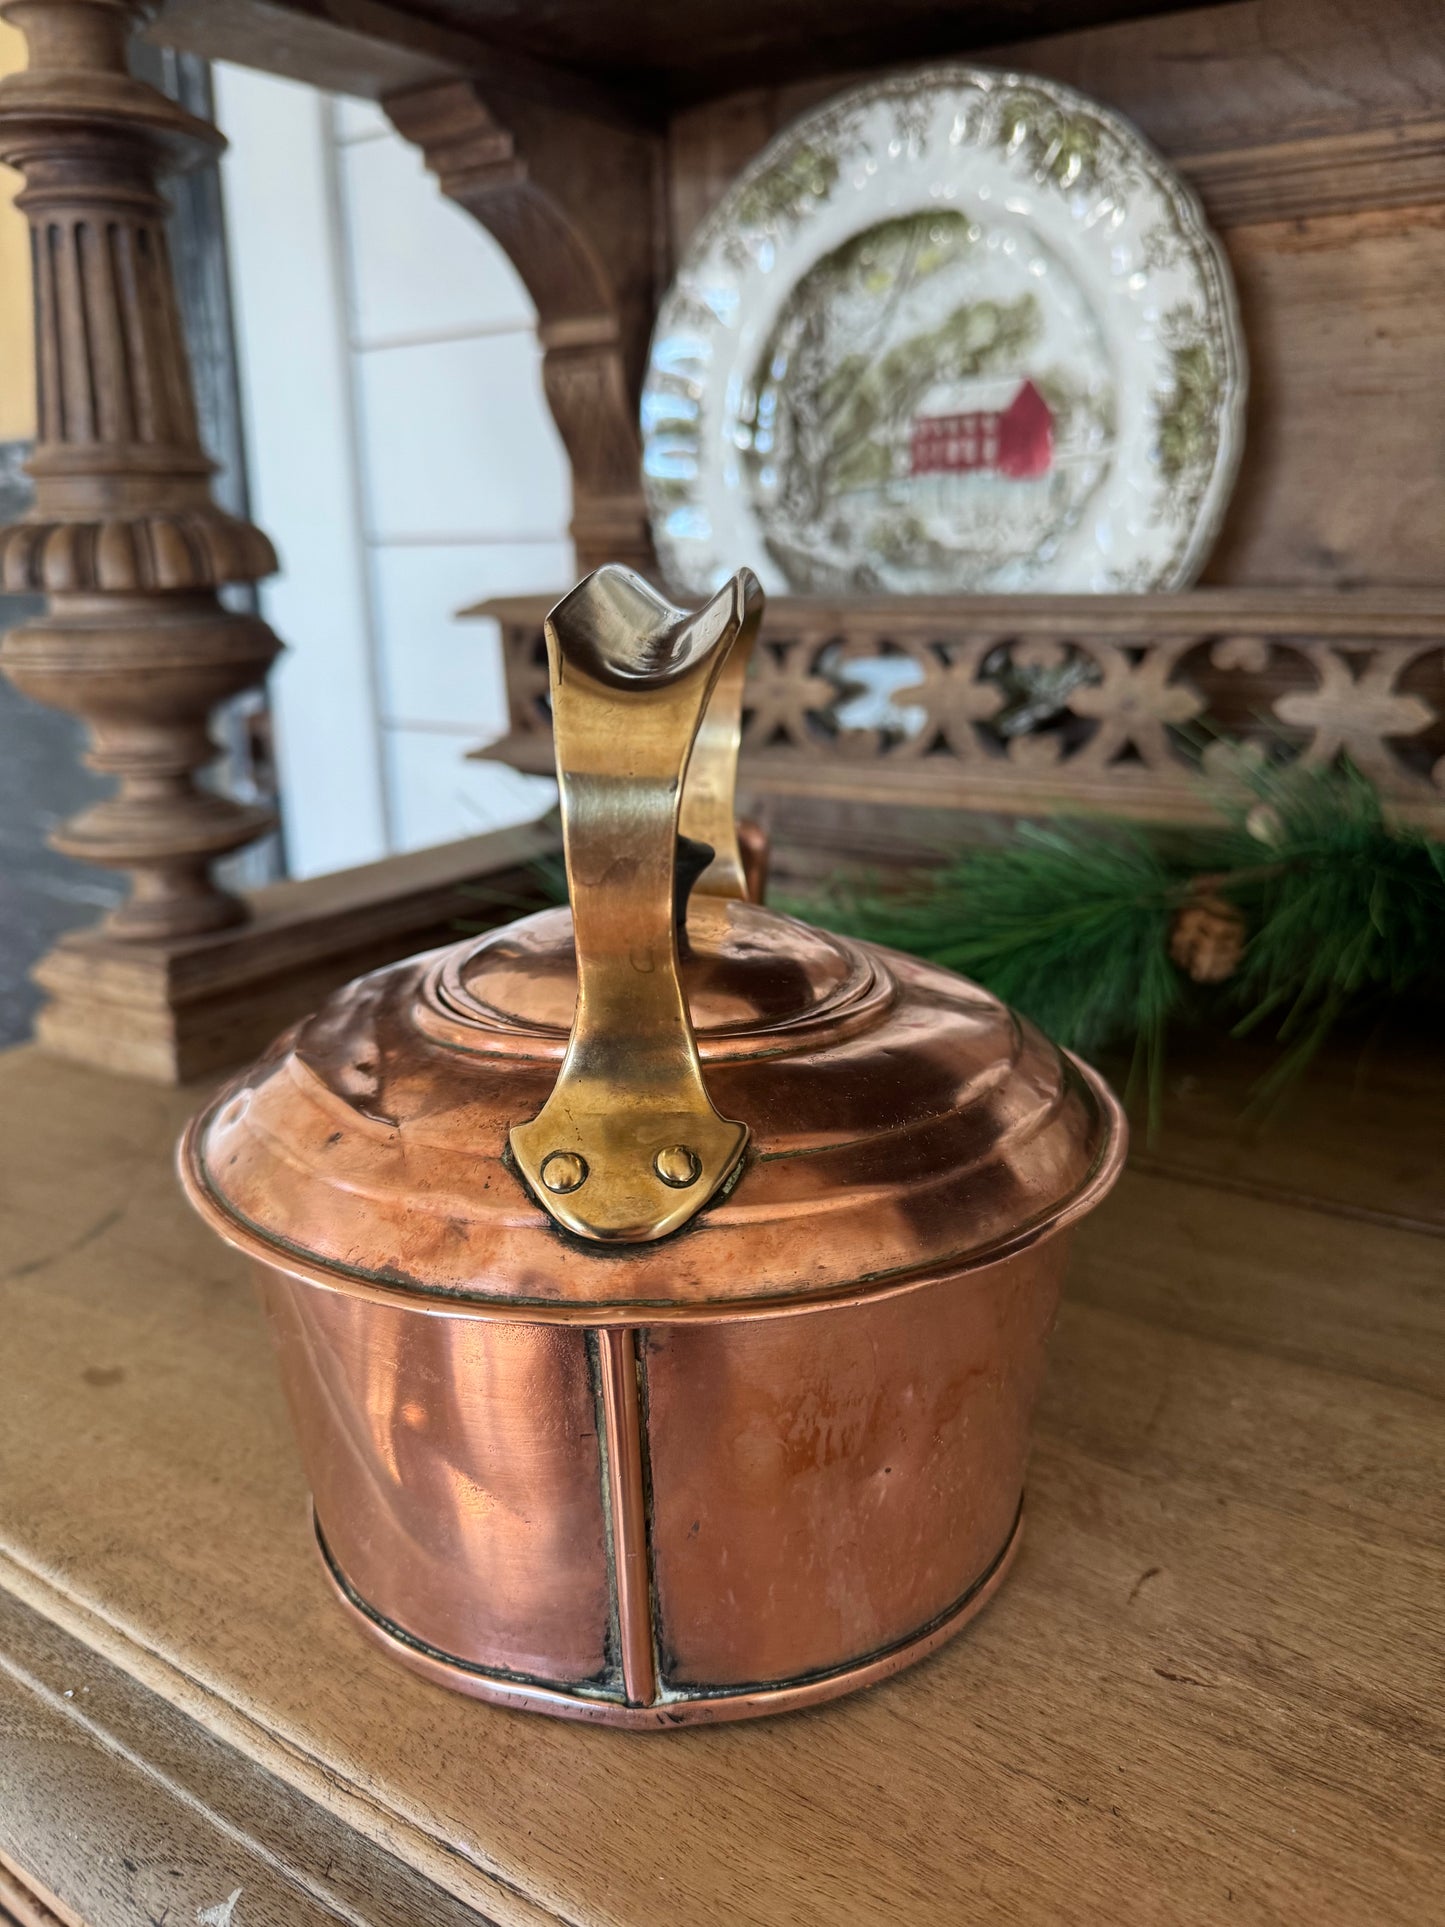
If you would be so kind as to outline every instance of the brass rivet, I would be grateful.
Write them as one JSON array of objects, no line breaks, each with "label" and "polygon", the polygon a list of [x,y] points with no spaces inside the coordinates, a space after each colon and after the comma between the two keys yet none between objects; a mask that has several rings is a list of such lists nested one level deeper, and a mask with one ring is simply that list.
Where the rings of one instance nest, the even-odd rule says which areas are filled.
[{"label": "brass rivet", "polygon": [[696,1181],[701,1171],[701,1163],[696,1154],[687,1146],[679,1145],[666,1148],[658,1152],[654,1160],[654,1168],[659,1178],[666,1184],[674,1188],[686,1188]]},{"label": "brass rivet", "polygon": [[554,1195],[575,1192],[585,1181],[588,1175],[588,1167],[584,1158],[573,1152],[558,1151],[551,1154],[544,1160],[541,1169],[542,1182]]}]

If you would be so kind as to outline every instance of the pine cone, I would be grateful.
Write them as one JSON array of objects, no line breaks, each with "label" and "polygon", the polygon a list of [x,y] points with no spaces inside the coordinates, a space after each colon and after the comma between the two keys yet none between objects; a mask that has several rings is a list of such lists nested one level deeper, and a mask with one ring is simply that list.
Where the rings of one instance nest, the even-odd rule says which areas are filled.
[{"label": "pine cone", "polygon": [[1210,984],[1225,981],[1235,972],[1243,954],[1248,929],[1242,911],[1215,892],[1218,876],[1207,876],[1196,879],[1191,886],[1191,900],[1176,910],[1170,929],[1169,950],[1171,961],[1197,983]]}]

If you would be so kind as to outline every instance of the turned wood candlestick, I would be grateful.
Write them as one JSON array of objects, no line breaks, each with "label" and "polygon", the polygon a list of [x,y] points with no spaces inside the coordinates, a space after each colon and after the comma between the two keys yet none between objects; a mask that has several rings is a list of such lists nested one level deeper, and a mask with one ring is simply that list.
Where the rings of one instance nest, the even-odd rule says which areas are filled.
[{"label": "turned wood candlestick", "polygon": [[257,580],[276,569],[275,551],[260,530],[216,507],[209,494],[214,465],[202,450],[166,235],[166,203],[156,183],[164,174],[202,160],[223,143],[219,132],[126,71],[129,35],[154,10],[148,0],[0,0],[0,13],[27,36],[30,68],[0,82],[0,158],[22,172],[34,270],[38,439],[29,467],[37,489],[32,511],[0,532],[0,588],[47,597],[46,613],[6,637],[0,663],[22,692],[85,718],[92,737],[88,763],[119,778],[115,793],[66,823],[52,841],[68,856],[129,872],[132,891],[104,924],[111,936],[167,942],[242,920],[246,907],[212,879],[212,863],[275,827],[273,811],[224,798],[195,780],[217,753],[206,726],[212,707],[262,679],[281,645],[263,620],[221,606],[219,585]]}]

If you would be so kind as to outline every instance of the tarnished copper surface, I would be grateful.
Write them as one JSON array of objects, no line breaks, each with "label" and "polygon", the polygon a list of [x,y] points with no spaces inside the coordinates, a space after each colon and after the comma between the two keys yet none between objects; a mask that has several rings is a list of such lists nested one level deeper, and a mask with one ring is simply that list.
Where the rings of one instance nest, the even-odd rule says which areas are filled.
[{"label": "tarnished copper surface", "polygon": [[[877,1018],[896,994],[891,976],[879,973],[874,953],[785,917],[729,901],[694,896],[689,906],[680,974],[703,1065],[755,1057],[764,1035],[772,1045],[825,1045]],[[572,1029],[577,1001],[577,968],[570,910],[562,908],[536,912],[470,945],[446,951],[421,987],[415,1016],[429,1035],[465,1052],[560,1060]]]},{"label": "tarnished copper surface", "polygon": [[628,1328],[613,1327],[598,1334],[619,1641],[625,1694],[631,1704],[648,1704],[655,1698],[657,1684],[653,1650],[651,1586],[636,1334]]},{"label": "tarnished copper surface", "polygon": [[[724,1115],[746,1119],[752,1132],[739,1181],[678,1236],[616,1254],[560,1236],[507,1163],[510,1123],[536,1114],[551,1087],[562,1042],[553,1026],[571,929],[566,911],[551,911],[444,955],[378,972],[338,994],[218,1098],[194,1131],[187,1159],[193,1198],[225,1238],[299,1275],[343,1289],[372,1282],[555,1317],[634,1323],[885,1292],[1005,1255],[1087,1210],[1111,1185],[1124,1151],[1119,1111],[1101,1081],[975,986],[922,961],[829,937],[756,904],[703,898],[689,909],[685,985],[699,984],[699,1046],[711,1096]],[[439,1009],[440,987],[453,981],[491,989],[482,959],[493,945],[508,950],[501,984],[520,1003],[533,965],[547,1028],[535,1032]]]},{"label": "tarnished copper surface", "polygon": [[789,1319],[655,1327],[645,1349],[656,1610],[663,1686],[693,1689],[788,1681],[853,1663],[897,1643],[948,1610],[988,1568],[1008,1534],[1022,1494],[1029,1425],[1066,1256],[1063,1239],[1003,1264],[871,1305],[817,1309]]},{"label": "tarnished copper surface", "polygon": [[933,1653],[960,1632],[990,1603],[1009,1571],[1018,1552],[1024,1521],[1020,1512],[1004,1545],[977,1585],[947,1615],[891,1650],[873,1655],[859,1665],[802,1681],[723,1694],[664,1698],[649,1706],[636,1706],[573,1691],[487,1674],[422,1648],[373,1613],[321,1550],[321,1566],[339,1601],[360,1631],[401,1663],[436,1684],[515,1711],[538,1712],[565,1719],[638,1731],[664,1731],[685,1725],[708,1725],[802,1710],[875,1685]]},{"label": "tarnished copper surface", "polygon": [[[368,1634],[426,1675],[483,1699],[644,1730],[786,1710],[863,1686],[934,1649],[990,1597],[1013,1555],[1032,1409],[1073,1221],[1105,1195],[1124,1159],[1124,1121],[1103,1081],[977,987],[922,961],[824,934],[737,896],[737,864],[693,896],[680,929],[669,867],[689,741],[738,609],[690,617],[611,579],[576,604],[600,613],[606,647],[568,692],[566,651],[553,660],[575,917],[555,910],[357,981],[290,1033],[195,1119],[181,1150],[184,1184],[203,1216],[258,1263],[332,1583]],[[735,1170],[697,1127],[736,1119],[747,1147]],[[682,1224],[652,1193],[718,1190]],[[642,710],[636,755],[608,749]]]},{"label": "tarnished copper surface", "polygon": [[262,1266],[258,1280],[321,1529],[333,1558],[376,1612],[458,1659],[560,1683],[607,1682],[611,1604],[596,1396],[583,1331],[565,1327],[428,1317],[300,1285]]},{"label": "tarnished copper surface", "polygon": [[771,861],[771,841],[768,831],[759,823],[746,818],[737,820],[737,834],[745,886],[743,894],[752,902],[762,902],[765,896]]}]

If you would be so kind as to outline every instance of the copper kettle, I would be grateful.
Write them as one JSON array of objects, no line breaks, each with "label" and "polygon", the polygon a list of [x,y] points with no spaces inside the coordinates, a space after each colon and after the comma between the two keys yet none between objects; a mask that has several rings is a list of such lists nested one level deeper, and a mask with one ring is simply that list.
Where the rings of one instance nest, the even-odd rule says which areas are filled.
[{"label": "copper kettle", "polygon": [[1002,1581],[1019,1543],[1027,1433],[1073,1224],[1114,1182],[1126,1142],[1118,1106],[1101,1080],[976,986],[930,964],[823,933],[751,901],[732,809],[744,672],[762,608],[759,585],[743,571],[698,612],[674,610],[629,570],[605,567],[560,601],[546,624],[570,909],[553,909],[353,982],[219,1094],[187,1131],[180,1158],[189,1197],[218,1233],[253,1258],[313,1496],[317,1545],[333,1587],[362,1630],[432,1680],[502,1704],[646,1730],[797,1708],[872,1682],[927,1654],[974,1616]]}]

